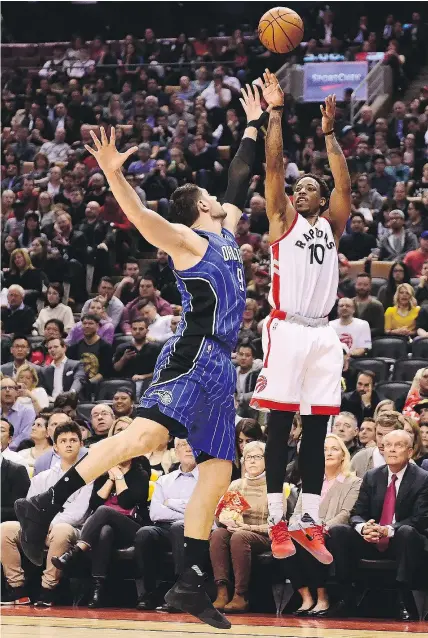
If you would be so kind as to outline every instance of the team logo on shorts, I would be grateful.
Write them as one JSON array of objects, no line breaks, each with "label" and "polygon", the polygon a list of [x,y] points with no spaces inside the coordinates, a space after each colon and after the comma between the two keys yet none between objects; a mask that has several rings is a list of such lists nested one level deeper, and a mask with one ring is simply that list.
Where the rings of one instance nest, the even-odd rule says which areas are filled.
[{"label": "team logo on shorts", "polygon": [[266,389],[267,383],[267,379],[265,376],[261,375],[260,375],[257,380],[255,388],[255,392],[261,392]]},{"label": "team logo on shorts", "polygon": [[163,405],[167,406],[171,404],[173,400],[173,397],[172,392],[159,390],[154,392],[153,391],[153,396],[158,396],[160,401]]}]

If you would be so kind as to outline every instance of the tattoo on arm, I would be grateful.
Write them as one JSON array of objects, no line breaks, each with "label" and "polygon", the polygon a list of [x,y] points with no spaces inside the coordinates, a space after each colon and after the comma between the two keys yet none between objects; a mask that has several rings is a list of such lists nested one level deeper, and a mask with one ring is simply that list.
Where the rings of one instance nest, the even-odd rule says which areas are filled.
[{"label": "tattoo on arm", "polygon": [[272,111],[270,115],[266,140],[266,154],[267,170],[280,170],[284,171],[283,164],[283,146],[281,122],[282,118],[282,112],[278,111]]},{"label": "tattoo on arm", "polygon": [[330,153],[334,155],[343,155],[343,152],[340,146],[340,145],[334,135],[333,133],[332,135],[325,136],[327,153],[329,154]]}]

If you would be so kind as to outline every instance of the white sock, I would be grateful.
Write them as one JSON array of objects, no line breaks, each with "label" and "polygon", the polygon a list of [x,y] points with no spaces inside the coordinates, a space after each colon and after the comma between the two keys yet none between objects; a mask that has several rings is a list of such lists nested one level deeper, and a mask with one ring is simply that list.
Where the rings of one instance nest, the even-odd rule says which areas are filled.
[{"label": "white sock", "polygon": [[269,517],[275,525],[280,522],[284,514],[283,497],[283,493],[267,493],[268,503]]},{"label": "white sock", "polygon": [[303,514],[307,513],[314,520],[316,524],[319,524],[319,508],[321,500],[321,496],[316,494],[304,493],[302,491],[302,510]]}]

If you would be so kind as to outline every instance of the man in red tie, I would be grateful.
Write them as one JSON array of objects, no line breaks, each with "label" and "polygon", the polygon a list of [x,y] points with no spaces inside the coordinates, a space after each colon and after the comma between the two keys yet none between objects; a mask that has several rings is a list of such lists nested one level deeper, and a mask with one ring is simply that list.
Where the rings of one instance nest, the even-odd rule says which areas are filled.
[{"label": "man in red tie", "polygon": [[369,471],[364,476],[357,501],[351,514],[350,525],[338,525],[331,529],[329,547],[334,557],[337,581],[343,586],[344,596],[338,605],[338,613],[348,615],[354,598],[351,583],[354,582],[359,560],[365,558],[373,560],[394,559],[397,563],[396,580],[398,584],[399,600],[399,619],[408,621],[414,618],[409,610],[409,594],[411,589],[428,589],[428,489],[428,473],[410,461],[412,454],[412,441],[410,436],[405,430],[394,430],[384,437],[384,457],[387,464]]}]

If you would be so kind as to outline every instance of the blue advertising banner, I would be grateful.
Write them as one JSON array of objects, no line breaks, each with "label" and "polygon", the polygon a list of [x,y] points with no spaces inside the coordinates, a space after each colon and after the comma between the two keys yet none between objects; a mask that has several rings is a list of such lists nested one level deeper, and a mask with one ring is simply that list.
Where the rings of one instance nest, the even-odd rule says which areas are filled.
[{"label": "blue advertising banner", "polygon": [[[368,62],[330,62],[308,63],[304,64],[304,89],[303,96],[305,102],[322,102],[328,94],[335,93],[338,101],[342,101],[344,96],[344,92],[346,88],[351,88],[355,90],[368,73]],[[356,95],[361,100],[367,100],[367,86],[363,85]]]}]

